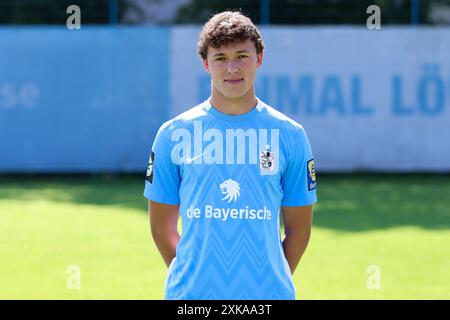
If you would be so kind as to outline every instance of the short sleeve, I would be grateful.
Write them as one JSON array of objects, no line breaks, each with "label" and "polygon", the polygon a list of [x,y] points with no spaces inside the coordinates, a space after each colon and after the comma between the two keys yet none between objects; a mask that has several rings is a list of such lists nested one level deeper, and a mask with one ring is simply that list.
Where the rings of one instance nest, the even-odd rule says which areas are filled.
[{"label": "short sleeve", "polygon": [[144,196],[148,199],[156,202],[175,205],[180,203],[179,195],[180,175],[179,166],[172,162],[171,155],[170,140],[167,135],[165,130],[161,127],[156,135],[150,154],[145,184]]},{"label": "short sleeve", "polygon": [[283,173],[282,180],[282,186],[284,194],[282,201],[282,206],[304,206],[313,204],[317,201],[316,188],[316,178],[313,155],[308,138],[304,129],[300,128],[292,139],[293,141],[290,147],[288,154],[287,166]]}]

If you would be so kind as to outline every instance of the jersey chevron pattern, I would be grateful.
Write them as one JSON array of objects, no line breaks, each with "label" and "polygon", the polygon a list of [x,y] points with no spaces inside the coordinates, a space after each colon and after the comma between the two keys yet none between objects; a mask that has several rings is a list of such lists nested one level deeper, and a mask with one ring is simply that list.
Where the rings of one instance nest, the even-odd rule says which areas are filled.
[{"label": "jersey chevron pattern", "polygon": [[182,223],[181,237],[176,250],[176,256],[170,265],[166,278],[165,299],[296,299],[296,292],[289,267],[283,251],[280,233],[280,206],[304,206],[316,202],[316,180],[313,157],[307,136],[302,126],[258,99],[258,105],[247,113],[240,115],[227,115],[213,107],[208,100],[163,124],[159,130],[152,147],[144,194],[147,199],[166,204],[179,204]]}]

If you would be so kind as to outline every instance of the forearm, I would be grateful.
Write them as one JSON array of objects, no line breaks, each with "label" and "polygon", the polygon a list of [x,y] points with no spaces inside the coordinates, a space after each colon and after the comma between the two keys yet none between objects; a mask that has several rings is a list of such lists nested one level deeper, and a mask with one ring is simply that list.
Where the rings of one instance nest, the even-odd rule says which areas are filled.
[{"label": "forearm", "polygon": [[162,232],[158,231],[152,230],[153,239],[163,259],[168,267],[176,254],[176,247],[179,241],[180,237],[179,232],[175,229],[171,229]]},{"label": "forearm", "polygon": [[292,274],[294,274],[296,268],[308,245],[310,237],[310,232],[298,232],[291,230],[287,230],[285,235],[283,237],[282,241],[283,245],[284,253],[289,265]]}]

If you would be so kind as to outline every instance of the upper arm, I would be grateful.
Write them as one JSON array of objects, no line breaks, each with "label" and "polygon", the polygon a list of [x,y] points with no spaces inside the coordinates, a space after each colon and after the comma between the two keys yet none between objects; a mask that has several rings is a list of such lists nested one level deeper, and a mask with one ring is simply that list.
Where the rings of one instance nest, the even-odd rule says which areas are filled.
[{"label": "upper arm", "polygon": [[282,211],[283,221],[286,234],[290,230],[295,230],[309,235],[311,228],[312,224],[313,212],[313,205],[309,205],[305,206],[283,206]]},{"label": "upper arm", "polygon": [[165,232],[167,230],[172,229],[176,229],[178,221],[179,213],[179,205],[174,205],[161,203],[149,200],[148,203],[148,211],[152,232],[153,233]]},{"label": "upper arm", "polygon": [[179,194],[179,189],[181,180],[179,164],[172,161],[171,152],[171,143],[164,126],[162,126],[158,132],[151,150],[145,184],[144,196],[149,200],[170,205],[176,205],[180,203]]},{"label": "upper arm", "polygon": [[287,163],[281,179],[282,188],[284,193],[282,201],[282,206],[307,206],[317,202],[316,187],[316,178],[314,166],[314,162],[310,144],[307,135],[303,128],[300,129],[296,131],[289,148]]}]

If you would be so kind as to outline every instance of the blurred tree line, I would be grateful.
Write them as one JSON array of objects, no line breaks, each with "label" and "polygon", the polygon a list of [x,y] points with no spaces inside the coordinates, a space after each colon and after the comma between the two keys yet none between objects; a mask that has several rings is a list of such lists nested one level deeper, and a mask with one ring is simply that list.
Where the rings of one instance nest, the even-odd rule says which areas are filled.
[{"label": "blurred tree line", "polygon": [[[406,24],[410,22],[410,1],[374,0],[271,0],[269,8],[269,20],[271,24],[306,24],[310,25],[319,24],[364,24],[368,16],[366,12],[367,7],[373,4],[380,6],[382,19],[382,23],[391,24]],[[261,21],[261,1],[255,0],[230,0],[226,1],[218,0],[193,0],[192,3],[180,8],[176,23],[200,23],[208,18],[211,12],[218,12],[230,8],[239,8],[254,21]],[[422,0],[422,8],[426,9],[425,2]],[[422,14],[426,15],[425,10],[421,10]]]},{"label": "blurred tree line", "polygon": [[108,10],[109,0],[19,0],[0,0],[0,24],[65,24],[69,14],[65,13],[69,6],[75,4],[81,8],[82,18],[82,23],[91,24],[104,24],[109,22]]},{"label": "blurred tree line", "polygon": [[[110,5],[114,2],[118,9],[116,20],[123,24],[203,24],[212,14],[228,9],[239,9],[257,23],[261,23],[261,5],[264,0],[0,0],[0,24],[65,24],[68,16],[66,12],[67,7],[73,4],[78,5],[81,9],[83,24],[107,24],[111,21]],[[287,24],[292,25],[305,24],[309,25],[322,24],[346,24],[359,25],[364,24],[368,16],[366,10],[369,5],[376,4],[381,8],[381,18],[382,24],[409,24],[411,20],[411,8],[412,0],[269,0],[269,24]],[[438,10],[441,18],[444,9],[448,8],[450,17],[450,0],[420,0],[420,23],[425,24],[433,24],[434,22],[430,13],[436,5],[440,6]]]}]

